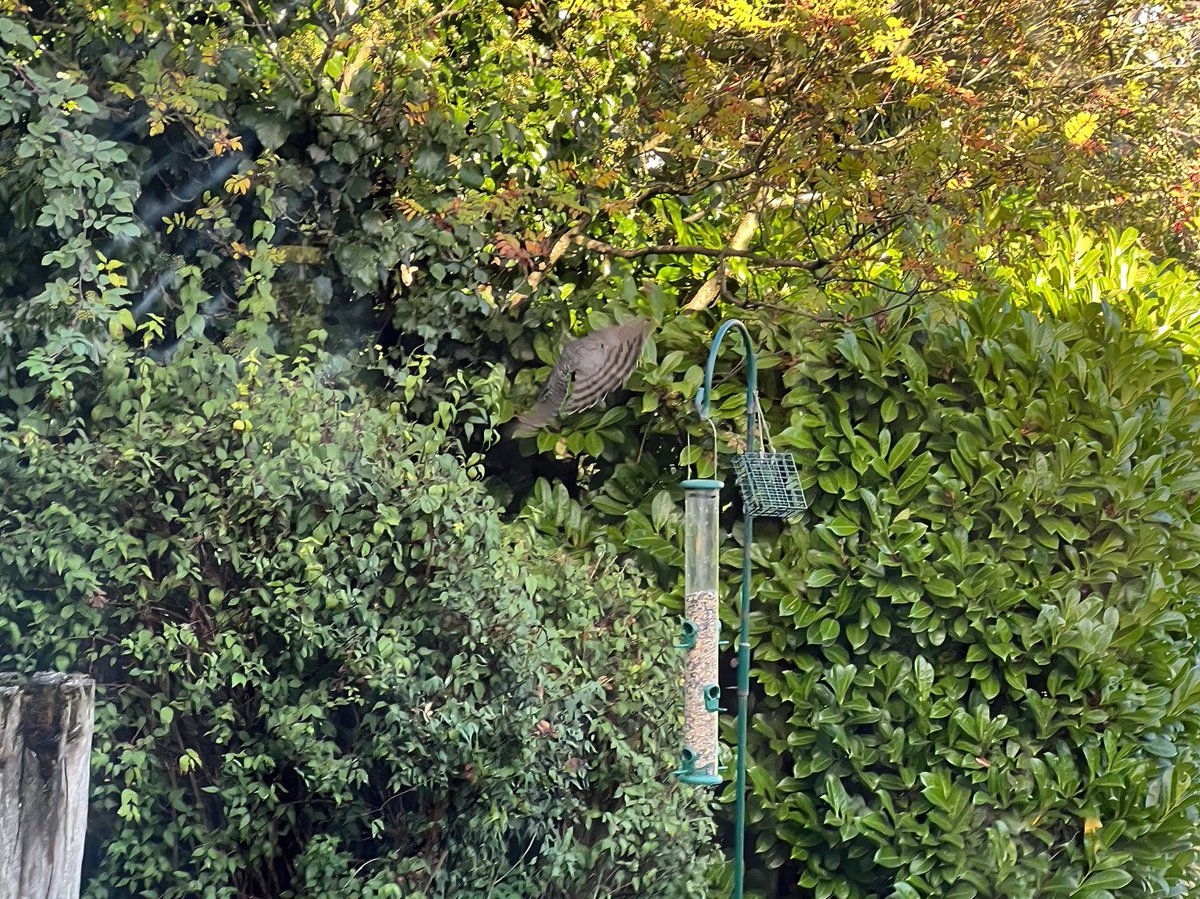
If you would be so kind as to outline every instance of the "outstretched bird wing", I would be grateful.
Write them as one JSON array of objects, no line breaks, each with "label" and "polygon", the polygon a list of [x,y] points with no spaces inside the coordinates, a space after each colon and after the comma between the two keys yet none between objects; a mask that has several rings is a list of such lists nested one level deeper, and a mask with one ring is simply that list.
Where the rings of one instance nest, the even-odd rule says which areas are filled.
[{"label": "outstretched bird wing", "polygon": [[525,429],[541,428],[550,422],[561,408],[570,413],[582,410],[600,403],[607,394],[624,383],[636,365],[652,326],[649,320],[638,318],[626,323],[599,329],[579,339],[566,342],[556,361],[534,407],[518,420]]}]

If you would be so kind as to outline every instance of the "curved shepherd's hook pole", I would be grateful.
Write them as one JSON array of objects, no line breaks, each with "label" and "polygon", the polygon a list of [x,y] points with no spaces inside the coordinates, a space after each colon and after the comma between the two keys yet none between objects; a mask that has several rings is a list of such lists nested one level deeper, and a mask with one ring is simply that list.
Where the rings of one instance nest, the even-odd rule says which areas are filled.
[{"label": "curved shepherd's hook pole", "polygon": [[[753,515],[744,514],[743,567],[741,590],[737,680],[738,711],[737,722],[736,787],[733,898],[739,899],[743,897],[745,864],[744,855],[745,836],[746,758],[750,655],[749,632],[749,611],[751,592],[751,549],[753,529]],[[757,401],[757,360],[748,329],[740,320],[730,319],[721,324],[715,333],[707,360],[703,384],[696,397],[696,409],[701,419],[708,421],[711,416],[712,384],[715,363],[722,340],[729,331],[735,328],[740,332],[745,353],[746,375],[746,452],[758,452]]]}]

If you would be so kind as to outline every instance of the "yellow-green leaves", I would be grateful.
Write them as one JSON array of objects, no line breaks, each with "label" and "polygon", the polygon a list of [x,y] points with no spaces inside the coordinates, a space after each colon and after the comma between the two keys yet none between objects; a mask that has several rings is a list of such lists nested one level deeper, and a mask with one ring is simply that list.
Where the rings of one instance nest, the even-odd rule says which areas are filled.
[{"label": "yellow-green leaves", "polygon": [[1063,126],[1063,133],[1066,139],[1072,146],[1081,147],[1091,139],[1096,130],[1098,122],[1098,116],[1091,112],[1080,112],[1067,119]]}]

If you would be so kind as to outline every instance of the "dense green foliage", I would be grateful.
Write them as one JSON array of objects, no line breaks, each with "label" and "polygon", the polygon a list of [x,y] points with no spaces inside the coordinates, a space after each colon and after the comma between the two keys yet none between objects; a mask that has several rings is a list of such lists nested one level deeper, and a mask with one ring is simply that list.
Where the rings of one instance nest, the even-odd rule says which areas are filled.
[{"label": "dense green foliage", "polygon": [[[685,891],[702,833],[691,804],[661,781],[674,731],[669,622],[680,561],[675,487],[689,466],[711,467],[710,439],[690,413],[708,333],[727,314],[746,316],[763,342],[763,402],[780,445],[796,449],[816,499],[806,526],[761,530],[756,559],[754,786],[759,885],[783,895],[900,896],[1065,894],[1139,896],[1178,894],[1193,856],[1182,828],[1195,829],[1191,576],[1195,274],[1160,257],[1196,251],[1196,22],[1186,3],[998,2],[644,3],[342,2],[0,2],[0,231],[0,423],[5,441],[4,553],[6,658],[121,672],[106,706],[98,895],[200,875],[216,889],[366,891],[471,891],[482,869],[520,895],[636,891],[636,878]],[[632,309],[660,324],[625,398],[525,441],[493,433],[532,393],[563,332],[597,327]],[[739,446],[740,370],[731,348],[716,401],[721,462]],[[420,712],[457,664],[460,708],[481,730],[440,731]],[[322,344],[335,380],[263,361],[263,383],[237,394],[259,358],[313,356]],[[202,558],[217,538],[253,600],[236,600]],[[457,660],[456,640],[512,627],[515,639]],[[669,594],[653,613],[625,565],[634,558]],[[437,809],[482,796],[452,833]],[[231,685],[236,666],[292,678]],[[187,644],[217,622],[232,644]],[[411,381],[409,356],[431,350],[426,379]],[[421,545],[458,522],[463,544]],[[357,350],[379,345],[385,365],[360,366]],[[423,683],[410,649],[435,652]],[[1134,224],[1144,234],[1100,232],[1109,221]],[[266,445],[296,448],[284,469]],[[376,706],[393,689],[415,704]],[[383,456],[355,449],[366,432]]]},{"label": "dense green foliage", "polygon": [[[1011,287],[958,304],[828,328],[761,328],[768,352],[763,388],[776,445],[797,452],[813,501],[806,526],[760,527],[755,563],[752,811],[760,859],[776,873],[759,872],[757,884],[783,896],[1181,896],[1195,880],[1200,673],[1196,660],[1200,395],[1193,377],[1195,332],[1186,330],[1199,305],[1194,283],[1169,267],[1152,266],[1128,235],[1106,239],[1049,231],[1038,239],[1045,252],[1035,271],[1010,271]],[[623,466],[577,502],[563,496],[548,533],[563,527],[586,542],[604,529],[659,564],[678,565],[670,492],[638,503],[639,486],[653,480],[654,462]],[[741,414],[736,377],[719,388],[717,406],[731,429]],[[730,627],[741,562],[732,546],[725,562]],[[647,379],[651,386],[676,359],[685,382],[688,360],[669,353]],[[723,427],[722,453],[736,443]],[[631,500],[639,509],[614,517]],[[570,508],[585,523],[570,527]]]},{"label": "dense green foliage", "polygon": [[[441,425],[412,426],[398,407],[380,411],[308,366],[244,365],[208,350],[166,366],[106,367],[96,437],[54,442],[25,431],[0,448],[0,668],[87,670],[99,680],[89,896],[389,896],[691,896],[703,887],[708,816],[696,797],[675,787],[669,774],[675,742],[673,717],[647,714],[677,696],[668,624],[653,612],[643,586],[610,557],[550,555],[515,526],[504,527],[478,481],[478,461],[456,454],[446,431],[457,411],[446,407]],[[178,395],[195,403],[182,415]]]},{"label": "dense green foliage", "polygon": [[1096,312],[1068,322],[1041,321],[992,299],[973,303],[945,322],[924,319],[851,329],[816,342],[785,378],[784,404],[795,407],[781,441],[800,448],[816,479],[812,528],[788,531],[763,547],[757,677],[764,694],[755,717],[758,798],[768,827],[759,842],[769,858],[799,860],[799,884],[820,896],[1181,896],[1194,864],[1200,673],[1196,666],[1200,396],[1177,351]]},{"label": "dense green foliage", "polygon": [[962,279],[985,278],[1009,241],[1067,204],[1085,206],[1092,221],[1118,216],[1152,234],[1156,245],[1188,253],[1196,209],[1196,24],[1182,3],[1147,19],[1140,3],[1022,2],[933,5],[858,0],[827,4],[601,4],[567,7],[460,0],[441,9],[418,2],[217,2],[63,0],[26,5],[3,0],[16,13],[0,30],[0,198],[12,214],[1,224],[4,403],[70,402],[61,383],[77,362],[117,338],[168,349],[178,337],[224,339],[240,350],[272,341],[286,350],[323,320],[345,326],[350,346],[386,322],[387,343],[436,347],[441,358],[532,357],[522,332],[580,309],[630,303],[648,281],[657,313],[711,308],[720,292],[814,311],[900,297]]}]

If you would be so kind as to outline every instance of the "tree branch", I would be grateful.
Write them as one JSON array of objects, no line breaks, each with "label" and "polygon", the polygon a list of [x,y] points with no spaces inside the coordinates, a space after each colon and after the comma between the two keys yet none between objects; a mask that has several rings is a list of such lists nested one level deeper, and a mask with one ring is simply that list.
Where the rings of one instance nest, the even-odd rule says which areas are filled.
[{"label": "tree branch", "polygon": [[[903,299],[883,306],[868,313],[854,316],[820,315],[797,308],[758,300],[749,300],[749,305],[781,313],[799,315],[817,324],[851,324],[867,320],[910,306],[918,296],[938,292],[939,288],[914,289],[904,293]],[[726,291],[726,299],[737,305],[738,300]]]},{"label": "tree branch", "polygon": [[726,252],[722,254],[713,273],[685,306],[685,311],[691,312],[700,311],[708,307],[717,297],[725,277],[726,263],[729,251],[744,251],[748,249],[751,240],[759,228],[759,207],[766,198],[767,188],[763,187],[758,192],[750,207],[744,216],[730,242]]},{"label": "tree branch", "polygon": [[726,275],[726,259],[736,251],[747,251],[751,240],[758,229],[762,208],[780,208],[790,202],[794,205],[813,202],[820,199],[820,195],[815,193],[802,194],[796,197],[781,197],[768,199],[769,188],[763,187],[758,192],[750,208],[746,213],[728,246],[728,250],[719,257],[716,270],[702,286],[684,308],[689,312],[701,311],[709,306],[718,297]]},{"label": "tree branch", "polygon": [[654,255],[669,255],[700,256],[717,259],[726,258],[737,258],[745,260],[749,265],[766,268],[789,268],[810,271],[816,271],[840,261],[841,254],[828,259],[803,260],[765,256],[746,250],[740,250],[729,247],[723,249],[691,245],[660,244],[634,248],[622,248],[582,235],[573,237],[573,242],[598,253],[618,258],[636,259]]},{"label": "tree branch", "polygon": [[[677,196],[690,196],[701,192],[716,185],[738,180],[754,175],[762,168],[773,143],[796,112],[795,106],[788,106],[781,114],[768,133],[764,135],[752,159],[747,165],[721,175],[715,175],[694,185],[679,185],[664,181],[654,182],[635,198],[635,203],[639,205],[657,196],[668,193]],[[800,72],[778,92],[781,96],[792,96],[806,73]]]}]

